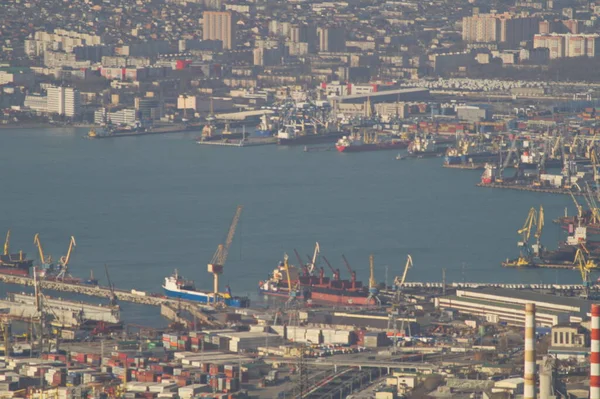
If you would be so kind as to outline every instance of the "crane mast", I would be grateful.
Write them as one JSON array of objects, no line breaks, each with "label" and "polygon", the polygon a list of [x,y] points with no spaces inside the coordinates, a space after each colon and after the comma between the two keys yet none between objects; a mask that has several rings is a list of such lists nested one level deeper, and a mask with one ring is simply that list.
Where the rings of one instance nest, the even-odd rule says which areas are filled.
[{"label": "crane mast", "polygon": [[[589,290],[591,283],[589,275],[591,271],[597,268],[597,266],[594,261],[590,259],[586,259],[586,257],[583,250],[581,248],[577,250],[576,255],[574,260],[574,264],[580,272],[582,278],[583,290],[583,294],[586,299],[589,295]],[[584,246],[583,249],[587,250]]]},{"label": "crane mast", "polygon": [[224,244],[219,244],[215,253],[211,261],[208,265],[208,272],[213,274],[214,281],[213,282],[213,290],[215,297],[215,302],[219,293],[219,276],[223,271],[223,267],[227,259],[229,249],[233,239],[243,208],[242,206],[238,206],[233,218]]}]

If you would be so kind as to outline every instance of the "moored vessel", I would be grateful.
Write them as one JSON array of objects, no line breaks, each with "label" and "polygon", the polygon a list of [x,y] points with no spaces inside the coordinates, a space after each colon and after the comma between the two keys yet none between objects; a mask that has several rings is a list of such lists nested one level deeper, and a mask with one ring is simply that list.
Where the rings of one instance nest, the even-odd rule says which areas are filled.
[{"label": "moored vessel", "polygon": [[336,148],[338,152],[352,152],[375,151],[381,150],[404,149],[409,146],[409,141],[401,138],[396,138],[386,135],[370,135],[366,133],[361,137],[359,134],[354,134],[350,136],[344,136],[336,142]]},{"label": "moored vessel", "polygon": [[176,269],[173,275],[165,278],[165,284],[162,286],[167,297],[178,298],[209,304],[216,304],[221,302],[230,307],[246,308],[250,306],[250,300],[246,297],[231,296],[231,291],[228,288],[228,292],[215,294],[211,292],[201,291],[197,290],[193,281],[185,279],[179,275]]}]

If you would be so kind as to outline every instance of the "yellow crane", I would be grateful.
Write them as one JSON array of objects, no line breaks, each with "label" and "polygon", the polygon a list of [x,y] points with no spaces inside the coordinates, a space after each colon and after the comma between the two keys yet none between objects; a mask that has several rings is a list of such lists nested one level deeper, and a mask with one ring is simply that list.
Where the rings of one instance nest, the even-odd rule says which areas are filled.
[{"label": "yellow crane", "polygon": [[[583,216],[583,207],[579,204],[574,195],[572,191],[569,188],[569,193],[575,205],[577,210],[577,214],[578,218],[582,218]],[[565,212],[566,214],[566,209]]]},{"label": "yellow crane", "polygon": [[370,270],[369,287],[369,291],[368,302],[373,301],[377,304],[381,304],[381,301],[378,296],[379,292],[377,285],[377,282],[374,275],[374,256],[372,253],[369,258]]},{"label": "yellow crane", "polygon": [[10,236],[11,232],[12,231],[8,230],[5,241],[4,248],[4,255],[6,256],[10,256]]},{"label": "yellow crane", "polygon": [[34,237],[34,244],[37,246],[40,258],[41,265],[47,267],[51,265],[52,263],[52,258],[50,255],[46,257],[44,254],[41,242],[39,237],[39,233],[36,233]]},{"label": "yellow crane", "polygon": [[594,183],[597,185],[599,183],[598,166],[598,162],[597,155],[595,147],[592,147],[591,151],[590,152],[590,158],[592,165],[593,169],[593,173]]},{"label": "yellow crane", "polygon": [[70,261],[73,250],[76,245],[76,242],[74,236],[71,236],[70,239],[67,255],[63,256],[59,259],[59,263],[60,271],[58,275],[57,274],[57,278],[62,279],[66,276],[68,276],[68,265]]},{"label": "yellow crane", "polygon": [[527,246],[531,235],[531,231],[534,224],[536,224],[537,214],[536,210],[533,206],[529,212],[525,222],[522,228],[518,230],[518,234],[522,235],[522,240],[517,244],[520,246]]},{"label": "yellow crane", "polygon": [[592,259],[586,259],[583,249],[578,249],[574,260],[574,264],[580,272],[582,278],[583,288],[583,295],[588,298],[589,294],[589,290],[591,283],[589,275],[591,271],[596,269],[598,267]]},{"label": "yellow crane", "polygon": [[291,305],[295,303],[297,299],[297,284],[293,287],[292,284],[289,267],[288,256],[286,252],[284,255],[284,267],[286,274],[287,281],[288,287],[288,292],[289,294],[288,299],[286,303],[287,306]]},{"label": "yellow crane", "polygon": [[541,252],[541,238],[544,225],[544,211],[542,206],[540,204],[540,208],[538,213],[536,231],[534,235],[536,239],[536,246],[534,250],[535,253],[538,254]]},{"label": "yellow crane", "polygon": [[224,244],[219,244],[215,253],[211,261],[208,265],[208,272],[213,274],[214,281],[213,292],[215,296],[215,302],[218,296],[222,295],[228,298],[229,294],[219,294],[219,276],[223,271],[223,267],[227,259],[229,248],[232,242],[243,208],[242,206],[238,206],[233,218]]}]

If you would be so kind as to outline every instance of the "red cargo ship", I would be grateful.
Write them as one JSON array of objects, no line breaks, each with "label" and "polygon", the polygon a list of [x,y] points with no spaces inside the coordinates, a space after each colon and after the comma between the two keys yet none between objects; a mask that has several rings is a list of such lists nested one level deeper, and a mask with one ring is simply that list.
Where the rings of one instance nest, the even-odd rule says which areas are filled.
[{"label": "red cargo ship", "polygon": [[407,148],[410,142],[406,140],[398,138],[392,138],[388,136],[380,137],[375,141],[371,142],[367,142],[359,136],[347,137],[349,136],[343,136],[336,144],[336,149],[340,152],[352,152],[375,151],[382,150],[403,149]]},{"label": "red cargo ship", "polygon": [[[290,280],[294,283],[299,284],[299,294],[306,300],[312,300],[318,302],[324,302],[329,304],[348,305],[376,305],[376,300],[369,297],[369,291],[367,287],[363,286],[362,282],[356,280],[356,274],[352,270],[351,280],[341,280],[339,276],[339,270],[335,271],[332,278],[324,277],[324,268],[319,268],[318,275],[310,275],[306,264],[302,268],[302,275],[295,266],[289,265]],[[260,293],[272,296],[289,297],[289,290],[284,262],[280,262],[270,275],[268,280],[259,282],[259,289]]]},{"label": "red cargo ship", "polygon": [[33,263],[33,261],[27,258],[26,254],[21,251],[17,254],[10,254],[10,231],[8,231],[4,245],[4,249],[3,253],[0,253],[0,273],[14,275],[29,276],[29,270]]}]

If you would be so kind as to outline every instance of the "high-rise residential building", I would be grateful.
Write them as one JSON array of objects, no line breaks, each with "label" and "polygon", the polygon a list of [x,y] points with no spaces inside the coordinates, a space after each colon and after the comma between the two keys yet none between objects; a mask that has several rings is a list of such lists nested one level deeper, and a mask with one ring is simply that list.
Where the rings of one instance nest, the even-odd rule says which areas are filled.
[{"label": "high-rise residential building", "polygon": [[535,17],[521,16],[507,13],[501,14],[479,14],[463,18],[462,35],[463,40],[469,42],[475,42],[488,43],[492,42],[505,43],[510,46],[517,46],[521,41],[530,40],[539,32],[539,18]]},{"label": "high-rise residential building", "polygon": [[346,33],[344,27],[318,27],[317,30],[317,34],[319,41],[319,51],[324,52],[341,52],[346,50]]},{"label": "high-rise residential building", "polygon": [[539,34],[534,36],[533,44],[534,48],[549,48],[549,59],[589,56],[596,57],[596,50],[600,44],[600,35],[596,34]]},{"label": "high-rise residential building", "polygon": [[80,92],[76,89],[67,87],[55,86],[51,86],[47,88],[47,112],[51,114],[56,114],[69,117],[75,117],[80,113],[81,105],[81,97]]},{"label": "high-rise residential building", "polygon": [[230,11],[205,11],[203,14],[203,40],[219,40],[223,42],[223,49],[231,49],[235,48],[236,25],[237,21],[234,12]]}]

